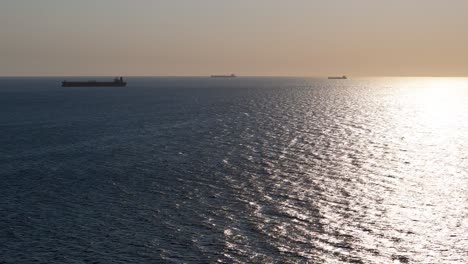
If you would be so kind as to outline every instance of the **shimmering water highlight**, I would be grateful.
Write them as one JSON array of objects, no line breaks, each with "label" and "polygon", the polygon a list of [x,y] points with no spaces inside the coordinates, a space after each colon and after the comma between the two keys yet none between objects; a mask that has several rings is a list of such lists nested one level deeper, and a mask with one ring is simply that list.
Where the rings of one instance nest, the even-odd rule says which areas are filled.
[{"label": "shimmering water highlight", "polygon": [[468,79],[413,78],[391,79],[329,80],[294,78],[241,78],[226,80],[202,78],[130,78],[128,88],[60,88],[58,78],[2,78],[0,82],[0,250],[0,263],[151,263],[155,262],[184,263],[188,262],[269,263],[468,263]]}]

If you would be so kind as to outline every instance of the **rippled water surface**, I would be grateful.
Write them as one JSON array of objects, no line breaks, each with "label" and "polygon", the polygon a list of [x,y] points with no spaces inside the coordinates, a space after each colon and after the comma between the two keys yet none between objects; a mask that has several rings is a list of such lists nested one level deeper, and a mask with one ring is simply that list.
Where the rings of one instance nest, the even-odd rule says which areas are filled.
[{"label": "rippled water surface", "polygon": [[240,78],[227,80],[202,78],[130,78],[128,88],[60,88],[58,78],[1,78],[0,86],[0,263],[198,263],[215,262],[238,263],[468,263],[468,79],[387,79],[331,80],[288,78]]}]

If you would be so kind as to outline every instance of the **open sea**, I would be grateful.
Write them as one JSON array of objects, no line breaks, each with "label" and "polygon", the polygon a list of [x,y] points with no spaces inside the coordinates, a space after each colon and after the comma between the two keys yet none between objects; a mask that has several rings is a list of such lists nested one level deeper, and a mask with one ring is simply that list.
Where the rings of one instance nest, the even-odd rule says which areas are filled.
[{"label": "open sea", "polygon": [[468,78],[388,78],[334,80],[299,78],[250,78],[218,79],[188,78],[128,78],[128,87],[60,88],[61,78],[0,78],[0,263],[326,263],[468,263]]}]

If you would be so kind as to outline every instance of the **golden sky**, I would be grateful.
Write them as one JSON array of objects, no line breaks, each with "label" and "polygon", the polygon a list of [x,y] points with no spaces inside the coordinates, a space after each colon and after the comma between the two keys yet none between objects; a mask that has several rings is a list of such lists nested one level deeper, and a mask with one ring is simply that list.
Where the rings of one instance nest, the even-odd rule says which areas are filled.
[{"label": "golden sky", "polygon": [[468,76],[468,0],[392,0],[330,0],[324,1],[302,0],[239,0],[235,1],[213,0],[169,0],[165,1],[147,0],[79,0],[44,0],[40,1],[18,0],[5,0],[0,3],[0,76],[122,75],[127,76],[192,76],[231,73],[258,76],[321,76],[345,74],[355,76]]}]

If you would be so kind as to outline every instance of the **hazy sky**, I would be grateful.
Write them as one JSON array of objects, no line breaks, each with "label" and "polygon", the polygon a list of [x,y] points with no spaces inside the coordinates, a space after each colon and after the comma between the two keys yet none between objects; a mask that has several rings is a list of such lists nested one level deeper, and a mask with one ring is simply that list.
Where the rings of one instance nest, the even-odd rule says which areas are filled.
[{"label": "hazy sky", "polygon": [[444,76],[468,76],[468,0],[234,0],[40,0],[0,0],[0,75],[127,75],[207,75],[233,72],[242,75],[259,75],[322,76],[340,74],[367,76],[375,75]]}]

